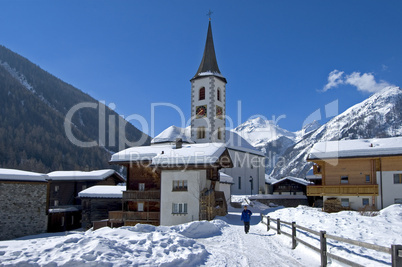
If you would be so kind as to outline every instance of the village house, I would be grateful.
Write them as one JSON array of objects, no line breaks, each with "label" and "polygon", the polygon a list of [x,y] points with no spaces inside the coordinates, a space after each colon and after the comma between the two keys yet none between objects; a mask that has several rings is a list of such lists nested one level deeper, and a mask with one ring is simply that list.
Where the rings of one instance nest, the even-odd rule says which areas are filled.
[{"label": "village house", "polygon": [[[117,226],[122,226],[117,224],[111,225],[107,220],[109,215],[109,211],[122,210],[122,201],[123,193],[126,189],[126,186],[120,185],[113,186],[109,185],[96,185],[79,192],[78,196],[81,200],[82,206],[82,216],[81,225],[83,229],[88,229],[94,226],[94,228],[100,228],[100,226],[108,226],[112,227]],[[93,225],[93,221],[99,222],[101,225]]]},{"label": "village house", "polygon": [[382,209],[390,205],[402,203],[402,137],[394,137],[392,138],[348,140],[321,142],[314,145],[309,154],[307,160],[314,163],[314,174],[322,176],[322,185],[311,185],[307,186],[307,196],[322,196],[324,201],[324,208],[332,202],[337,201],[341,207],[357,210],[366,207],[371,207],[377,209]]},{"label": "village house", "polygon": [[138,223],[145,223],[157,225],[175,225],[196,220],[213,219],[217,214],[225,215],[227,210],[224,193],[215,189],[221,188],[219,169],[233,165],[226,147],[223,143],[195,144],[183,144],[179,139],[175,145],[168,144],[143,147],[133,147],[112,155],[111,163],[127,166],[127,190],[123,192],[123,210],[110,212],[109,219],[114,222],[124,222],[124,225],[134,225]]},{"label": "village house", "polygon": [[115,185],[125,182],[124,178],[114,170],[110,169],[104,169],[106,170],[82,171],[55,171],[47,174],[47,178],[49,183],[49,213],[48,232],[55,232],[76,229],[81,227],[81,210],[82,212],[81,200],[78,196],[79,192],[96,185]]},{"label": "village house", "polygon": [[47,207],[48,185],[45,174],[41,174],[32,172],[10,169],[0,169],[0,240],[12,239],[18,237],[46,232],[47,228]]}]

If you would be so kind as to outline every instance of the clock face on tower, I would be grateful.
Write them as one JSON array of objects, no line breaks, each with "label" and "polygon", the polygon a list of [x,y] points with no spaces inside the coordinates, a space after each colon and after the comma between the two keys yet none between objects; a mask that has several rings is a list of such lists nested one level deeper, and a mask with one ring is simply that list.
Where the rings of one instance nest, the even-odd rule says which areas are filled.
[{"label": "clock face on tower", "polygon": [[223,111],[222,107],[218,106],[216,106],[216,116],[218,119],[222,119],[223,117]]},{"label": "clock face on tower", "polygon": [[197,106],[196,109],[196,118],[201,118],[207,116],[207,106],[205,105],[201,106]]}]

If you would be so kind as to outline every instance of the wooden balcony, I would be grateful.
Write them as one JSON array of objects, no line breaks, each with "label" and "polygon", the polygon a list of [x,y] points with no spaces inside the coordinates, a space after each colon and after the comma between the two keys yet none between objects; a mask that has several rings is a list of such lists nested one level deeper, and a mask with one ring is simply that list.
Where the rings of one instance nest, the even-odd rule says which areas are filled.
[{"label": "wooden balcony", "polygon": [[143,212],[123,211],[109,211],[109,220],[112,221],[135,221],[142,222],[159,221],[160,213],[161,212]]},{"label": "wooden balcony", "polygon": [[307,196],[378,196],[378,185],[328,185],[324,186],[318,185],[307,186]]},{"label": "wooden balcony", "polygon": [[139,191],[129,190],[127,191],[123,191],[123,201],[130,201],[128,200],[137,201],[160,201],[160,192],[159,190],[147,191]]}]

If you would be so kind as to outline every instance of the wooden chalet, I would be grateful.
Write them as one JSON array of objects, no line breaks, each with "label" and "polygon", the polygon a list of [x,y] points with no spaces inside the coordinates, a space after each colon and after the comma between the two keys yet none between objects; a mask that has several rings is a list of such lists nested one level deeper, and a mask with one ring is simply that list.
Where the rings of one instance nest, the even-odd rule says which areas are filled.
[{"label": "wooden chalet", "polygon": [[48,201],[49,205],[48,228],[48,232],[55,232],[76,229],[81,227],[82,211],[81,200],[78,196],[79,192],[96,185],[114,185],[125,182],[124,178],[115,171],[111,169],[106,169],[104,170],[96,170],[87,172],[83,171],[56,171],[48,174],[49,190],[49,197]]},{"label": "wooden chalet", "polygon": [[307,196],[322,196],[324,199],[324,210],[326,201],[334,203],[336,201],[338,205],[346,209],[361,209],[365,207],[369,207],[381,209],[395,203],[402,203],[402,179],[398,178],[402,176],[402,137],[397,137],[393,138],[349,140],[325,142],[315,144],[308,155],[308,160],[314,163],[314,174],[322,176],[322,185],[313,185],[307,186]]},{"label": "wooden chalet", "polygon": [[189,144],[183,145],[180,139],[174,145],[170,144],[128,148],[112,156],[111,163],[122,165],[127,168],[127,190],[123,192],[123,210],[109,212],[109,221],[126,225],[134,225],[138,223],[144,223],[156,225],[171,225],[203,219],[211,219],[218,213],[223,213],[217,209],[215,204],[221,205],[226,215],[225,197],[219,191],[215,191],[215,187],[219,180],[219,169],[232,167],[232,163],[226,147],[221,143],[199,144]]}]

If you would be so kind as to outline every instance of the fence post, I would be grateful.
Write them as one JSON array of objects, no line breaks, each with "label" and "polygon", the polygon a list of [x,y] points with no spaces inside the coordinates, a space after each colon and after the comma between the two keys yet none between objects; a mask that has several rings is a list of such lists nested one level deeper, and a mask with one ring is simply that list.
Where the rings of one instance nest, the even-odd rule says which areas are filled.
[{"label": "fence post", "polygon": [[281,234],[280,225],[280,220],[278,217],[277,222],[277,233],[278,235]]},{"label": "fence post", "polygon": [[263,222],[263,218],[264,218],[262,213],[260,213],[261,218],[261,222]]},{"label": "fence post", "polygon": [[321,260],[321,267],[326,267],[327,265],[327,248],[326,235],[326,231],[320,231],[320,242]]},{"label": "fence post", "polygon": [[292,222],[292,249],[295,249],[297,244],[296,243],[296,222]]},{"label": "fence post", "polygon": [[271,230],[270,229],[270,216],[267,216],[267,231]]},{"label": "fence post", "polygon": [[392,267],[398,267],[402,266],[402,245],[393,245],[391,246],[392,256]]}]

